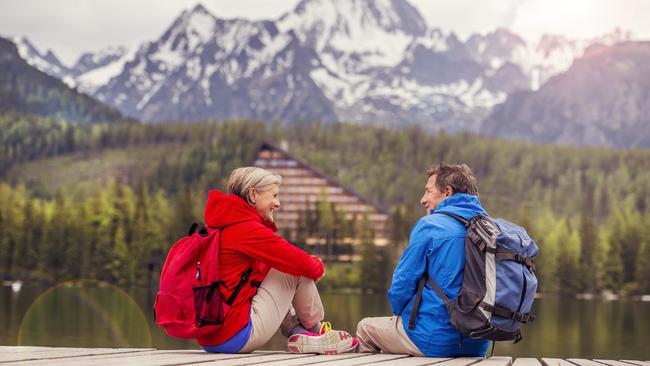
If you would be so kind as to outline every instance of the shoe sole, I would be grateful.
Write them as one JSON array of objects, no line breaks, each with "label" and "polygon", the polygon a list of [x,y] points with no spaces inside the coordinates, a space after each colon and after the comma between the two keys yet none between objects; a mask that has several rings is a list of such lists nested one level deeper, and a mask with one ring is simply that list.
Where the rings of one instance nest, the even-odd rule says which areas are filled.
[{"label": "shoe sole", "polygon": [[302,334],[298,334],[291,336],[288,340],[288,350],[292,353],[313,353],[331,355],[348,352],[354,349],[359,344],[349,333],[342,331],[331,331],[322,335],[314,336]]}]

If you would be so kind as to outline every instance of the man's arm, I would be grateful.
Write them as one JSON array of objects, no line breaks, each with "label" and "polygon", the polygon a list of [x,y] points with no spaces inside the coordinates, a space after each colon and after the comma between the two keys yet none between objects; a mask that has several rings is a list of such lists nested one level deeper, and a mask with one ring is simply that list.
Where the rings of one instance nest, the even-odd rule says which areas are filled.
[{"label": "man's arm", "polygon": [[415,296],[419,280],[423,275],[426,269],[427,261],[427,256],[431,248],[431,242],[432,238],[428,225],[423,221],[417,223],[412,232],[407,246],[394,271],[391,286],[388,291],[388,296],[392,309],[393,314],[400,315],[409,301]]}]

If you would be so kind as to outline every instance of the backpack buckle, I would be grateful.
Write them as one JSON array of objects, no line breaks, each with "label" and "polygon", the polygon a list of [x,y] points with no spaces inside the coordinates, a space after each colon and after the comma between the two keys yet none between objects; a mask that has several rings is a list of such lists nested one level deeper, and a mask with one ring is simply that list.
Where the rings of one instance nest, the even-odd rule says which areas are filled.
[{"label": "backpack buckle", "polygon": [[524,313],[517,312],[513,312],[511,318],[522,323],[526,323],[531,322],[535,319],[535,316],[534,316],[529,313],[524,314]]}]

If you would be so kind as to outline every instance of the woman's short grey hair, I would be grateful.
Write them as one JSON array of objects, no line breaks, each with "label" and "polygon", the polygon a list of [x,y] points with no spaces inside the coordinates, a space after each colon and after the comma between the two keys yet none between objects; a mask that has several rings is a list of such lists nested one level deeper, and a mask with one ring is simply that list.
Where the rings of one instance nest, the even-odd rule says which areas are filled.
[{"label": "woman's short grey hair", "polygon": [[261,192],[270,189],[273,184],[281,185],[282,180],[281,176],[273,174],[270,172],[264,169],[256,167],[242,167],[234,170],[231,174],[228,181],[227,186],[228,193],[237,195],[249,203],[251,203],[249,199],[249,193],[251,188],[255,188],[256,190]]}]

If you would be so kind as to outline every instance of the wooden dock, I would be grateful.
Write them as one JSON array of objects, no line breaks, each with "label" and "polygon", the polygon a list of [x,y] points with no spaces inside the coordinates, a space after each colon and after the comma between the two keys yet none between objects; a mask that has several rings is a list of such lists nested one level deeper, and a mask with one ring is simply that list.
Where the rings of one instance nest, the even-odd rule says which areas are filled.
[{"label": "wooden dock", "polygon": [[650,361],[624,360],[604,360],[543,358],[539,359],[531,358],[493,357],[485,359],[481,358],[436,358],[410,357],[405,355],[348,353],[339,355],[293,354],[280,351],[261,351],[249,354],[211,354],[198,350],[166,350],[123,348],[82,348],[0,346],[0,364],[5,365],[148,365],[187,365],[191,364],[233,366],[262,364],[276,366],[307,365],[342,366],[383,364],[389,366],[414,366],[425,365],[448,366],[611,366],[650,366]]}]

